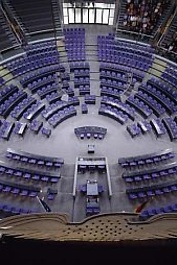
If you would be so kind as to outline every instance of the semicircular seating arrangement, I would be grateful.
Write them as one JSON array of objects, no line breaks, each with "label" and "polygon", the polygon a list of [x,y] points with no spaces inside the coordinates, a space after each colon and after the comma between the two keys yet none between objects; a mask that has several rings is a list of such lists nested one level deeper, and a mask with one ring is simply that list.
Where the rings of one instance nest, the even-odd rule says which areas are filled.
[{"label": "semicircular seating arrangement", "polygon": [[[44,207],[36,205],[32,206],[30,201],[28,206],[27,200],[36,197],[43,197],[50,201],[53,210],[55,198],[64,194],[71,194],[71,183],[69,192],[64,185],[65,175],[63,178],[62,171],[66,176],[64,158],[60,157],[47,157],[20,150],[14,150],[10,144],[18,137],[23,141],[32,135],[41,141],[47,141],[62,128],[62,122],[69,118],[75,120],[81,114],[88,114],[81,118],[88,118],[90,110],[102,121],[109,121],[116,126],[118,131],[120,127],[128,141],[135,141],[139,138],[150,137],[155,140],[163,140],[175,143],[177,136],[177,116],[176,66],[168,62],[158,76],[153,73],[152,69],[157,71],[155,49],[149,45],[124,39],[119,39],[112,33],[97,36],[97,53],[98,77],[97,84],[94,89],[92,76],[95,72],[92,68],[92,62],[87,59],[86,38],[86,32],[84,28],[77,28],[65,27],[64,33],[65,54],[62,58],[62,53],[54,39],[33,42],[24,47],[24,53],[8,60],[2,64],[0,84],[0,139],[6,147],[8,141],[9,145],[5,152],[4,161],[0,161],[0,170],[2,178],[2,192],[16,196],[14,205],[9,198],[9,204],[2,203],[0,209],[14,213],[26,213],[45,211]],[[175,152],[171,148],[160,152],[132,157],[119,159],[117,166],[125,172],[115,172],[123,186],[127,203],[133,203],[155,197],[159,199],[169,195],[175,196],[177,181],[177,169]],[[107,138],[103,141],[96,141],[100,146],[112,134],[106,126],[83,125],[79,127],[72,126],[74,133],[80,139],[87,139],[91,141],[101,140]],[[27,203],[21,209],[18,203],[22,195]],[[96,173],[101,174],[104,179],[105,169]],[[76,142],[84,145],[84,140]],[[41,140],[41,135],[48,137]],[[145,220],[145,216],[140,219]],[[16,183],[17,187],[12,183]]]}]

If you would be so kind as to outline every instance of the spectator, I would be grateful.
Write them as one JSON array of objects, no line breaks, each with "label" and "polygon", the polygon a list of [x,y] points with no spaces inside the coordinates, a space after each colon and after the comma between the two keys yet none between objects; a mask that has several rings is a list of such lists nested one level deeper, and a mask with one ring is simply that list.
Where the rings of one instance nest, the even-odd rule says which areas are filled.
[{"label": "spectator", "polygon": [[163,11],[166,7],[166,6],[169,2],[169,0],[127,0],[126,9],[126,13],[123,20],[123,25],[126,29],[137,32],[142,32],[145,34],[150,34],[154,28]]}]

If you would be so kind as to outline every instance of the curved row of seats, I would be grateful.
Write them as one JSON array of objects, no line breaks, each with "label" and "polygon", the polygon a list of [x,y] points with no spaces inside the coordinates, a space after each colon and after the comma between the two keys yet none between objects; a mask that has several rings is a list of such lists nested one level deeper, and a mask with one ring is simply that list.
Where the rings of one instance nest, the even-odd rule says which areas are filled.
[{"label": "curved row of seats", "polygon": [[121,102],[119,99],[107,96],[102,96],[101,99],[101,104],[109,105],[118,109],[122,111],[126,114],[127,114],[130,119],[133,120],[135,119],[135,110],[131,107],[125,103]]},{"label": "curved row of seats", "polygon": [[149,95],[145,92],[141,90],[139,90],[134,96],[135,100],[137,98],[144,102],[147,106],[148,105],[151,110],[152,110],[153,114],[157,116],[158,117],[163,116],[161,115],[165,114],[165,109],[161,103],[159,103],[156,99]]},{"label": "curved row of seats", "polygon": [[128,97],[125,102],[132,107],[140,114],[145,118],[147,118],[151,116],[153,114],[153,110],[150,108],[148,104],[144,102],[141,98],[136,97],[133,95],[132,95]]},{"label": "curved row of seats", "polygon": [[57,111],[55,114],[48,119],[48,123],[54,128],[60,124],[60,123],[69,118],[77,115],[77,112],[74,106],[72,105],[68,107],[66,107],[62,110]]},{"label": "curved row of seats", "polygon": [[41,191],[41,187],[35,186],[30,185],[20,184],[17,183],[4,180],[1,179],[0,182],[0,191],[6,193],[6,194],[10,194],[19,195],[21,197],[29,197],[33,198],[37,197],[40,193]]},{"label": "curved row of seats", "polygon": [[89,138],[100,139],[104,139],[105,136],[107,132],[107,129],[102,127],[96,126],[85,126],[81,127],[78,127],[74,129],[75,135],[80,139],[85,139],[83,138],[91,139]]},{"label": "curved row of seats", "polygon": [[123,112],[123,111],[109,105],[101,104],[98,111],[98,114],[101,115],[109,117],[115,120],[121,124],[125,124],[128,120],[128,115]]},{"label": "curved row of seats", "polygon": [[27,98],[27,93],[25,91],[19,90],[16,92],[7,99],[0,105],[0,115],[5,118],[10,114],[12,109],[19,103],[24,99]]},{"label": "curved row of seats", "polygon": [[113,88],[115,87],[110,87],[110,83],[109,85],[103,84],[103,86],[100,82],[100,90],[101,88],[100,95],[103,96],[107,96],[116,98],[120,99],[120,95],[123,93],[124,89],[122,86],[118,88],[119,87]]},{"label": "curved row of seats", "polygon": [[0,206],[0,211],[1,211],[7,214],[12,215],[25,214],[29,214],[36,213],[39,211],[33,207],[29,208],[31,207],[25,207],[15,206],[12,204],[7,204],[4,202],[5,203],[1,203]]},{"label": "curved row of seats", "polygon": [[80,104],[79,100],[80,99],[76,96],[72,97],[69,97],[67,102],[59,100],[54,103],[51,104],[47,107],[41,112],[42,117],[44,117],[47,121],[50,118],[59,111],[64,109],[65,108],[73,105],[74,106],[78,105]]},{"label": "curved row of seats", "polygon": [[[0,171],[2,176],[4,175],[9,176],[9,178],[15,177],[18,179],[20,178],[25,180],[29,180],[40,181],[44,183],[48,183],[46,182],[53,183],[57,183],[59,180],[61,176],[62,175],[58,172],[59,173],[49,171],[45,171],[45,172],[37,170],[27,168],[23,168],[16,166],[8,165],[10,164],[1,161],[0,164]],[[9,181],[9,185],[11,184]]]},{"label": "curved row of seats", "polygon": [[136,184],[136,183],[148,180],[156,180],[160,179],[164,177],[170,178],[172,175],[176,175],[177,173],[177,166],[176,162],[171,162],[173,163],[163,165],[163,166],[153,168],[149,169],[145,169],[140,171],[129,172],[125,172],[122,174],[122,178],[127,182],[125,183],[132,183]]},{"label": "curved row of seats", "polygon": [[60,157],[52,157],[41,155],[39,155],[35,154],[20,150],[15,150],[11,148],[8,148],[6,152],[6,157],[11,160],[14,160],[18,162],[22,162],[22,163],[35,165],[39,166],[52,168],[52,167],[57,169],[61,167],[64,163],[64,159]]},{"label": "curved row of seats", "polygon": [[118,164],[122,166],[122,167],[126,169],[135,168],[141,166],[146,166],[152,164],[156,165],[156,163],[167,161],[170,159],[172,159],[176,156],[175,155],[172,149],[168,149],[158,152],[152,153],[140,155],[139,156],[123,157],[118,159]]},{"label": "curved row of seats", "polygon": [[163,94],[163,91],[151,85],[143,86],[142,85],[137,89],[140,91],[142,91],[157,100],[161,105],[162,106],[166,109],[166,112],[170,114],[170,115],[177,112],[177,105],[175,105],[175,97],[172,101],[171,97],[166,96],[164,92]]},{"label": "curved row of seats", "polygon": [[129,199],[132,200],[138,199],[142,199],[155,196],[159,196],[175,192],[177,191],[177,180],[175,181],[173,181],[160,184],[153,185],[140,187],[138,188],[134,188],[126,189],[126,193]]},{"label": "curved row of seats", "polygon": [[35,69],[30,69],[26,71],[25,70],[24,68],[24,74],[27,74],[21,77],[20,82],[24,88],[30,83],[36,80],[37,79],[47,77],[47,76],[55,74],[57,72],[61,72],[61,73],[65,72],[65,69],[63,65],[59,64],[55,65],[51,65],[40,69],[38,67],[37,70],[34,72],[29,72]]},{"label": "curved row of seats", "polygon": [[152,207],[144,210],[140,213],[139,218],[142,221],[144,221],[153,216],[160,214],[173,213],[177,212],[177,204],[175,203],[173,204],[168,204],[164,206],[158,207]]}]

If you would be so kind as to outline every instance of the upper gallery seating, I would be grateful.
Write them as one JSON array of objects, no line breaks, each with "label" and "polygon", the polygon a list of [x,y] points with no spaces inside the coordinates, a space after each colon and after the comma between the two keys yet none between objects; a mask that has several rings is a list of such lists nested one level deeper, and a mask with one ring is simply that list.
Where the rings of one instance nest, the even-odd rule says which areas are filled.
[{"label": "upper gallery seating", "polygon": [[153,35],[156,31],[163,23],[168,16],[171,9],[172,3],[174,1],[166,0],[156,0],[152,1],[144,0],[123,0],[122,3],[122,10],[120,16],[120,28],[124,29],[125,30],[132,31],[145,34],[148,35]]},{"label": "upper gallery seating", "polygon": [[17,0],[8,0],[8,4],[12,11],[15,11],[16,14],[18,19],[24,26],[28,33],[43,31],[55,30],[54,29],[54,25],[52,11],[51,1],[49,0],[39,0],[37,1],[33,0],[29,1]]}]

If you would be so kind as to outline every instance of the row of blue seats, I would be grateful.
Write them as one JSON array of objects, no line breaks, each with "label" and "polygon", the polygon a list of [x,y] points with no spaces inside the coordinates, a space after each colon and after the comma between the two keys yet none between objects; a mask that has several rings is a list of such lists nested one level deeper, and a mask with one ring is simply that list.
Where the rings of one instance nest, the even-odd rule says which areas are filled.
[{"label": "row of blue seats", "polygon": [[[65,72],[65,69],[63,65],[59,64],[55,65],[51,65],[41,69],[38,68],[35,72],[32,72],[27,74],[20,79],[20,83],[21,83],[23,87],[26,87],[28,83],[30,83],[37,79],[49,76],[50,75],[52,75],[57,72],[61,72],[61,73]],[[29,70],[28,70],[24,68],[24,73],[28,72]],[[33,69],[29,69],[31,70]]]},{"label": "row of blue seats", "polygon": [[68,54],[68,60],[69,62],[76,61],[85,61],[86,60],[86,56],[85,53],[80,53],[80,51],[76,52],[78,53],[72,53],[71,51],[71,54]]},{"label": "row of blue seats", "polygon": [[57,87],[56,83],[51,83],[53,84],[49,84],[46,86],[42,87],[39,89],[37,91],[38,96],[42,99],[46,98],[47,95],[49,95],[54,92],[57,92]]},{"label": "row of blue seats", "polygon": [[13,70],[12,65],[9,69],[9,71],[13,73],[14,76],[17,76],[21,74],[25,74],[26,72],[30,71],[44,67],[52,65],[55,65],[60,63],[58,56],[52,56],[48,57],[44,57],[35,61],[30,61],[27,59],[25,59],[23,63],[21,65],[19,64],[15,65]]},{"label": "row of blue seats", "polygon": [[151,77],[147,82],[148,85],[151,85],[157,89],[163,92],[166,96],[170,98],[170,100],[174,102],[176,106],[177,100],[177,94],[176,87],[173,87],[167,84],[169,83],[165,80],[165,83],[162,78],[164,77],[162,76],[161,75],[161,79],[156,78],[152,76]]},{"label": "row of blue seats", "polygon": [[170,167],[170,165],[163,166],[158,168],[157,167],[149,170],[145,170],[137,172],[125,173],[122,174],[122,178],[127,182],[125,183],[133,183],[135,184],[139,182],[150,180],[155,180],[166,177],[169,178],[173,175],[176,175],[177,173],[177,167],[176,163],[172,163]]},{"label": "row of blue seats", "polygon": [[10,204],[5,204],[1,203],[0,206],[0,211],[4,212],[4,213],[12,215],[25,214],[37,213],[37,209],[33,208],[35,207],[31,208],[27,207],[14,206]]},{"label": "row of blue seats", "polygon": [[126,100],[125,102],[132,107],[137,111],[145,118],[147,118],[152,115],[153,112],[151,108],[140,99],[136,97],[136,98],[132,95],[133,96],[129,96]]},{"label": "row of blue seats", "polygon": [[118,81],[127,82],[128,80],[128,76],[125,75],[125,73],[118,72],[114,72],[106,71],[102,70],[100,73],[100,80],[105,81],[113,80]]},{"label": "row of blue seats", "polygon": [[141,60],[135,60],[128,58],[120,56],[114,55],[111,54],[111,55],[102,54],[102,55],[99,59],[100,62],[104,62],[123,65],[130,67],[147,72],[150,66],[150,65],[145,62],[143,61],[145,60],[139,61]]},{"label": "row of blue seats", "polygon": [[60,110],[48,119],[48,123],[54,128],[60,124],[62,122],[67,119],[76,115],[77,115],[77,112],[75,108],[71,105],[72,106],[66,107],[62,110]]},{"label": "row of blue seats", "polygon": [[139,121],[136,123],[130,124],[127,126],[127,130],[130,134],[133,137],[142,135],[141,134],[141,133],[145,134],[145,133],[153,131],[155,132],[157,137],[162,135],[166,134],[166,130],[162,122],[158,117],[157,119],[153,119],[149,121],[145,120]]},{"label": "row of blue seats", "polygon": [[27,129],[28,128],[36,133],[38,133],[40,129],[43,136],[49,137],[51,134],[51,130],[50,128],[42,127],[43,123],[39,122],[39,124],[36,124],[35,120],[33,121],[28,125],[27,124],[27,123],[16,121],[18,122],[12,122],[5,120],[0,120],[0,138],[2,139],[9,140],[9,139],[12,134],[12,132],[17,135],[21,136],[25,136],[24,135]]},{"label": "row of blue seats", "polygon": [[63,109],[72,105],[74,106],[79,105],[79,98],[76,96],[72,97],[69,97],[67,102],[60,100],[56,101],[56,102],[51,104],[47,107],[41,112],[41,115],[47,120],[51,117],[56,113],[61,110],[63,110]]},{"label": "row of blue seats", "polygon": [[98,171],[100,173],[105,173],[106,171],[106,165],[94,165],[94,163],[89,165],[85,164],[78,165],[78,173],[83,173],[83,174],[87,172],[87,171],[92,172]]},{"label": "row of blue seats", "polygon": [[116,87],[111,87],[111,86],[107,84],[108,85],[100,83],[100,87],[101,89],[100,93],[102,97],[103,96],[113,97],[117,99],[120,99],[120,95],[123,93],[124,89],[124,87],[122,86],[118,87],[114,88]]},{"label": "row of blue seats", "polygon": [[90,86],[90,78],[88,77],[75,77],[74,80],[74,87],[77,88],[82,85],[84,86],[88,85],[86,86]]},{"label": "row of blue seats", "polygon": [[26,53],[28,56],[32,54],[38,54],[43,52],[47,52],[55,50],[56,51],[57,49],[56,42],[55,42],[51,40],[51,41],[46,42],[45,40],[45,42],[33,43],[31,45],[31,43],[25,46],[24,47],[24,51],[25,49]]},{"label": "row of blue seats", "polygon": [[42,76],[41,78],[36,77],[36,79],[31,82],[30,81],[27,85],[27,88],[33,93],[37,92],[36,91],[42,87],[44,87],[50,84],[53,84],[55,82],[56,78],[56,74],[54,73],[48,75],[46,76]]},{"label": "row of blue seats", "polygon": [[84,95],[90,95],[90,87],[87,83],[86,85],[79,85],[78,87],[79,91],[79,95],[83,96]]},{"label": "row of blue seats", "polygon": [[90,69],[86,69],[88,68],[84,69],[75,69],[73,70],[74,74],[74,77],[85,76],[89,77],[90,75]]},{"label": "row of blue seats", "polygon": [[115,36],[103,35],[98,35],[97,38],[97,42],[100,43],[104,43],[104,44],[108,43],[116,46],[120,48],[121,49],[130,50],[134,51],[137,50],[137,52],[141,52],[143,55],[147,56],[147,53],[150,56],[152,56],[155,50],[152,46],[148,45],[141,45],[138,43],[131,42],[127,41],[123,41],[119,39],[115,39]]},{"label": "row of blue seats", "polygon": [[166,131],[167,130],[170,137],[171,142],[172,141],[176,141],[177,139],[177,120],[172,118],[173,117],[165,117],[167,118],[163,118],[162,121],[163,122],[165,127],[166,127]]},{"label": "row of blue seats", "polygon": [[[44,61],[49,61],[47,60],[53,58],[57,59],[58,63],[59,61],[59,54],[57,50],[52,50],[54,51],[46,51],[40,52],[36,54],[31,54],[27,56],[28,59],[26,61],[27,64],[29,64],[36,62],[38,60],[40,60],[45,57],[48,59]],[[25,64],[25,61],[22,63]],[[27,62],[28,60],[28,63]]]},{"label": "row of blue seats", "polygon": [[149,84],[145,86],[141,86],[137,89],[146,93],[150,96],[157,100],[166,110],[166,112],[170,114],[170,115],[177,112],[177,104],[174,103],[168,95],[165,95],[162,90],[158,89],[156,89],[158,88],[153,86]]},{"label": "row of blue seats", "polygon": [[177,204],[175,203],[173,204],[169,204],[165,206],[157,207],[152,207],[144,210],[140,213],[139,218],[140,221],[144,221],[148,219],[153,216],[160,214],[175,213],[177,212]]},{"label": "row of blue seats", "polygon": [[107,87],[115,88],[124,90],[125,89],[127,88],[127,80],[125,79],[120,78],[118,79],[112,79],[100,78],[100,87],[106,86]]},{"label": "row of blue seats", "polygon": [[19,90],[17,91],[19,92],[16,92],[7,99],[5,100],[3,104],[0,105],[0,115],[4,117],[5,118],[9,117],[8,116],[18,103],[20,103],[23,99],[27,98],[27,93],[25,91]]},{"label": "row of blue seats", "polygon": [[119,109],[109,106],[110,105],[101,104],[99,109],[98,112],[99,115],[103,115],[111,118],[117,121],[121,124],[125,124],[128,120],[128,115],[122,112],[124,111],[120,110],[117,110]]},{"label": "row of blue seats", "polygon": [[13,182],[5,181],[1,179],[0,182],[0,191],[4,193],[5,194],[12,194],[21,196],[25,197],[29,197],[34,198],[40,194],[41,190],[41,188],[37,186],[33,186],[29,185],[20,184]]},{"label": "row of blue seats", "polygon": [[130,119],[134,120],[135,110],[131,107],[125,103],[121,102],[119,99],[108,96],[102,96],[101,101],[101,103],[108,105],[109,105],[123,111],[124,113],[128,115]]},{"label": "row of blue seats", "polygon": [[[44,172],[37,170],[33,170],[29,168],[23,168],[15,166],[8,166],[10,165],[4,162],[1,162],[0,165],[0,173],[3,175],[9,176],[10,178],[14,177],[27,180],[41,181],[42,182],[57,183],[59,180],[61,176],[61,175],[58,171],[58,173],[50,171],[46,171]],[[2,184],[2,181],[0,181],[0,184]]]},{"label": "row of blue seats", "polygon": [[159,184],[137,188],[126,189],[126,194],[127,194],[129,199],[131,200],[140,199],[156,196],[166,195],[167,194],[172,193],[177,191],[177,182],[175,181],[171,182],[165,183],[162,184]]},{"label": "row of blue seats", "polygon": [[146,105],[147,104],[154,114],[155,115],[158,117],[159,117],[166,113],[165,109],[162,104],[158,102],[155,98],[149,95],[145,92],[141,90],[139,90],[134,96],[134,97],[139,99],[143,101]]},{"label": "row of blue seats", "polygon": [[146,64],[150,66],[152,63],[152,59],[146,58],[148,57],[141,56],[135,53],[131,53],[122,51],[115,50],[114,47],[108,49],[103,45],[99,45],[98,48],[98,57],[101,61],[102,59],[102,58],[114,56],[118,58],[120,57],[123,58],[136,61],[137,63],[138,61],[138,60],[145,63]]},{"label": "row of blue seats", "polygon": [[[77,137],[81,138],[79,139],[84,139],[86,137],[88,139],[92,138],[97,139],[97,138],[101,139],[105,139],[104,138],[107,132],[107,129],[102,127],[96,126],[85,126],[81,127],[78,127],[74,129],[74,131]],[[99,137],[100,136],[102,137]]]},{"label": "row of blue seats", "polygon": [[96,102],[96,96],[94,95],[90,95],[86,94],[84,97],[84,102],[87,104],[95,104]]},{"label": "row of blue seats", "polygon": [[29,121],[31,121],[39,115],[44,108],[45,110],[45,103],[44,103],[41,101],[37,101],[37,102],[33,104],[24,112],[23,117],[24,118]]},{"label": "row of blue seats", "polygon": [[85,34],[85,28],[83,27],[84,28],[80,27],[82,28],[78,27],[76,28],[64,28],[63,31],[64,35],[70,34],[68,35],[72,34],[70,35],[74,34],[72,35],[79,34]]},{"label": "row of blue seats", "polygon": [[[141,82],[145,75],[145,73],[134,68],[132,70],[132,68],[125,65],[121,65],[117,64],[104,62],[100,62],[99,72],[100,71],[101,73],[102,69],[104,71],[117,72],[121,72],[125,74],[129,75],[130,71],[133,75],[133,79],[134,77],[137,81]],[[133,82],[134,84],[134,79]]]},{"label": "row of blue seats", "polygon": [[0,105],[4,103],[7,99],[15,93],[18,92],[19,88],[18,87],[13,85],[13,84],[8,85],[10,86],[3,86],[2,90],[0,92]]},{"label": "row of blue seats", "polygon": [[11,148],[8,148],[6,152],[6,157],[11,160],[15,160],[15,161],[33,165],[42,166],[52,168],[52,167],[57,169],[61,167],[64,163],[64,159],[60,157],[53,157],[41,155],[36,154],[27,152],[20,150],[15,150]]},{"label": "row of blue seats", "polygon": [[71,62],[70,65],[70,72],[72,72],[77,69],[79,70],[82,69],[86,69],[90,70],[90,67],[88,62]]},{"label": "row of blue seats", "polygon": [[37,100],[31,96],[26,96],[28,97],[24,99],[16,106],[15,107],[11,112],[10,114],[11,116],[12,117],[18,120],[19,120],[27,109],[31,107],[32,104],[36,103]]}]

